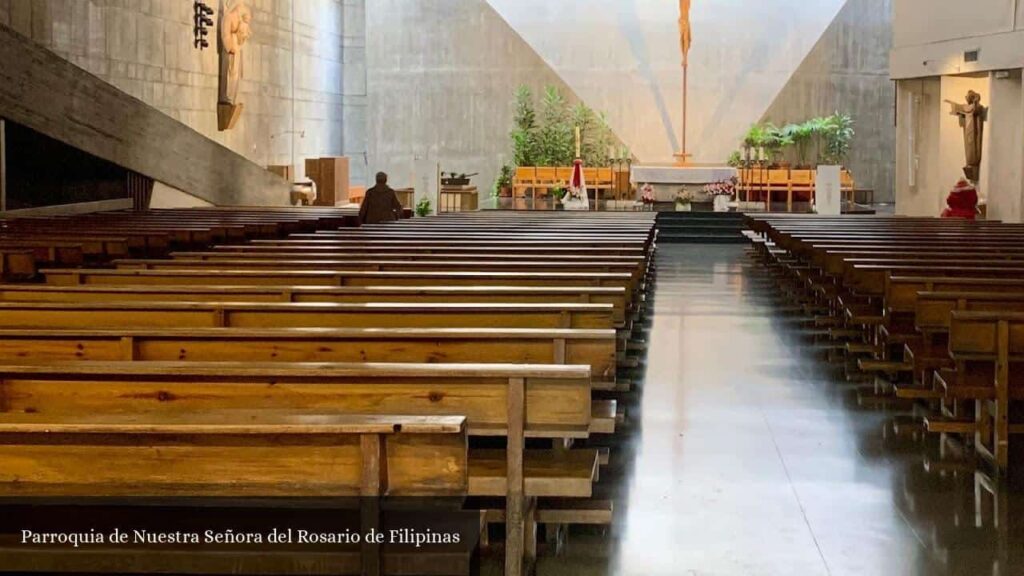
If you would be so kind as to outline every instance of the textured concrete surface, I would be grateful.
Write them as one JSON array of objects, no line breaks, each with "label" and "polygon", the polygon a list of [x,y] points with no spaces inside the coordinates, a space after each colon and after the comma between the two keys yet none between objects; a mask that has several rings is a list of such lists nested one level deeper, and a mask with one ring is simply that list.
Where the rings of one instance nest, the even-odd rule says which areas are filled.
[{"label": "textured concrete surface", "polygon": [[0,115],[98,157],[145,175],[206,200],[224,204],[284,204],[288,202],[288,185],[280,178],[104,81],[6,27],[0,28]]},{"label": "textured concrete surface", "polygon": [[[682,73],[678,29],[678,2],[669,0],[487,0],[590,106],[607,111],[613,128],[643,162],[670,162],[678,147],[681,122]],[[695,0],[690,11],[694,37],[690,58],[689,89],[688,146],[698,162],[722,163],[735,148],[750,125],[758,120],[844,4],[844,0],[748,0],[723,2]]]},{"label": "textured concrete surface", "polygon": [[[235,130],[222,133],[216,127],[217,69],[215,30],[211,30],[211,48],[201,52],[192,48],[192,2],[179,0],[0,0],[0,23],[8,25],[80,67],[260,165],[294,163],[301,175],[306,156],[338,155],[347,150],[360,151],[365,89],[362,49],[364,32],[361,22],[363,0],[251,0],[253,35],[244,52],[244,75],[240,98],[246,108]],[[346,133],[354,147],[346,146]],[[346,130],[345,117],[352,123]]]},{"label": "textured concrete surface", "polygon": [[573,98],[572,92],[534,51],[482,0],[373,0],[366,5],[366,60],[368,97],[367,130],[370,171],[385,170],[395,186],[415,186],[418,199],[428,194],[435,203],[437,164],[446,172],[481,173],[473,179],[484,199],[488,196],[499,166],[511,160],[509,133],[512,127],[512,100],[516,87],[526,83],[538,94],[546,84],[558,86],[567,97]]},{"label": "textured concrete surface", "polygon": [[892,38],[891,17],[891,0],[848,0],[834,20],[764,114],[763,120],[770,120],[780,125],[840,111],[851,115],[855,121],[856,136],[848,163],[855,176],[858,188],[874,189],[876,202],[891,202],[894,198],[895,158],[894,101],[895,88],[889,78],[889,55]]}]

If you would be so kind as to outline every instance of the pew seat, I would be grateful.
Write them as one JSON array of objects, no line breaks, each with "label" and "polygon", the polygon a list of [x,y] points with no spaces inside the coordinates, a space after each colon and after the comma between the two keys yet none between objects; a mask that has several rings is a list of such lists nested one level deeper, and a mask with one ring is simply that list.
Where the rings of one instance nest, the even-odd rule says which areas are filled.
[{"label": "pew seat", "polygon": [[0,329],[0,362],[39,361],[61,362],[80,361],[220,361],[243,362],[353,362],[551,364],[587,365],[591,369],[595,389],[613,389],[616,377],[616,333],[612,330],[461,328],[317,328],[240,329],[236,328],[90,329]]},{"label": "pew seat", "polygon": [[32,250],[21,248],[0,248],[0,279],[7,280],[25,280],[32,279],[37,273],[36,260]]},{"label": "pew seat", "polygon": [[220,497],[245,498],[374,496],[464,496],[469,489],[466,419],[460,416],[396,416],[237,410],[170,414],[120,414],[63,416],[3,413],[0,417],[0,486],[0,497]]},{"label": "pew seat", "polygon": [[[996,398],[995,376],[996,372],[993,365],[971,366],[969,371],[960,371],[950,368],[936,370],[934,375],[935,385],[943,394],[944,398],[962,400],[992,400]],[[1009,399],[1014,400],[1024,400],[1024,374],[1016,374],[1011,369],[1009,381]]]},{"label": "pew seat", "polygon": [[144,302],[0,302],[0,328],[173,328],[196,327],[275,328],[337,327],[342,328],[385,328],[434,327],[485,328],[489,327],[607,329],[613,327],[612,304],[456,304],[434,303],[425,304],[389,303],[343,304],[326,303]]}]

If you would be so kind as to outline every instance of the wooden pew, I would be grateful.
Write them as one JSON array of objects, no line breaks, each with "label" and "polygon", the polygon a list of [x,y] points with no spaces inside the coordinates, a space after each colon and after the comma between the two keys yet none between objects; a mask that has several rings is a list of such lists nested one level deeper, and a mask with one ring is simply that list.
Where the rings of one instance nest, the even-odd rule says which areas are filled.
[{"label": "wooden pew", "polygon": [[28,250],[32,253],[37,265],[77,266],[85,264],[85,252],[82,245],[74,242],[45,241],[31,240],[0,240],[0,250]]},{"label": "wooden pew", "polygon": [[486,272],[490,271],[535,273],[552,272],[619,273],[631,275],[631,290],[638,290],[643,279],[642,270],[636,262],[596,261],[506,261],[481,259],[475,260],[456,260],[452,259],[397,261],[377,260],[277,260],[243,259],[189,260],[184,259],[162,260],[115,260],[116,268],[126,270],[189,270],[220,269],[224,270],[295,271],[311,270],[344,272],[349,271],[371,271]]},{"label": "wooden pew", "polygon": [[639,267],[645,263],[645,257],[641,255],[596,255],[578,252],[554,254],[544,251],[536,251],[532,253],[498,253],[486,250],[433,253],[411,251],[407,252],[399,251],[365,251],[361,250],[348,252],[336,251],[293,251],[275,252],[259,250],[251,251],[244,245],[234,247],[234,251],[174,252],[170,255],[174,260],[192,261],[293,260],[322,262],[328,265],[332,262],[365,261],[442,261],[446,259],[457,260],[555,262],[603,262],[629,264]]},{"label": "wooden pew", "polygon": [[920,292],[986,292],[1009,293],[1024,292],[1024,285],[1016,278],[988,278],[929,276],[899,276],[889,275],[886,279],[884,302],[886,313],[892,315],[915,312],[917,296]]},{"label": "wooden pew", "polygon": [[303,271],[224,270],[220,269],[184,270],[40,269],[50,285],[193,285],[274,286],[308,285],[321,286],[435,286],[601,286],[627,289],[627,305],[632,307],[632,276],[626,273],[480,272],[412,272],[366,271],[337,272],[317,270]]},{"label": "wooden pew", "polygon": [[951,316],[954,311],[1003,311],[1007,312],[1024,311],[1024,293],[949,292],[920,292],[917,296],[914,315],[915,330],[921,337],[906,343],[905,360],[915,365],[915,375],[921,375],[921,389],[906,387],[897,390],[897,396],[908,398],[939,398],[938,392],[931,387],[931,373],[942,368],[952,368],[952,360],[949,355],[948,338]]},{"label": "wooden pew", "polygon": [[253,242],[235,245],[217,245],[210,248],[210,252],[218,255],[235,254],[253,257],[263,254],[279,254],[285,257],[308,256],[321,255],[326,258],[339,254],[354,253],[397,254],[499,254],[527,258],[537,255],[547,255],[554,259],[560,256],[575,256],[583,254],[591,256],[631,256],[643,258],[648,257],[642,247],[588,247],[584,249],[577,247],[556,245],[538,246],[522,245],[513,241],[509,244],[493,243],[485,245],[471,244],[452,245],[443,243],[432,243],[411,245],[399,242],[343,241],[311,244],[297,241],[282,240],[273,242]]},{"label": "wooden pew", "polygon": [[0,413],[24,413],[46,418],[109,414],[184,414],[221,409],[316,411],[359,414],[465,415],[470,435],[507,437],[506,451],[470,452],[468,496],[506,497],[507,531],[506,574],[521,574],[527,550],[525,544],[526,504],[537,497],[589,497],[598,465],[597,451],[575,450],[557,454],[524,450],[525,437],[556,438],[586,436],[590,415],[590,375],[587,367],[515,365],[289,364],[153,362],[68,363],[0,366]]},{"label": "wooden pew", "polygon": [[457,416],[402,416],[342,414],[330,411],[305,413],[276,411],[220,410],[193,413],[109,414],[0,414],[0,459],[6,463],[0,470],[0,497],[221,497],[244,498],[376,496],[463,496],[468,492],[469,468],[465,417]]},{"label": "wooden pew", "polygon": [[[236,329],[215,328],[115,329],[0,329],[0,363],[16,363],[20,361],[179,361],[441,363],[549,364],[584,365],[590,368],[595,389],[613,389],[616,381],[616,333],[610,330],[540,329],[381,328],[365,329],[348,328]],[[601,427],[614,426],[614,422],[602,422]]]},{"label": "wooden pew", "polygon": [[[52,234],[42,234],[34,233],[30,235],[20,234],[6,234],[0,233],[0,242],[25,242],[51,244],[56,243],[69,243],[80,245],[85,256],[89,259],[100,259],[126,257],[137,247],[136,243],[122,236],[91,234],[79,234],[71,233],[64,235],[58,233]],[[144,249],[144,245],[138,247],[139,252]]]},{"label": "wooden pew", "polygon": [[[60,518],[61,532],[110,534],[114,527],[130,534],[137,528],[153,527],[158,532],[206,534],[206,530],[266,533],[249,522],[235,523],[247,512],[258,517],[259,527],[276,527],[275,513],[265,506],[279,506],[287,497],[289,522],[302,524],[302,502],[315,502],[322,506],[355,508],[351,530],[361,531],[381,525],[380,497],[461,501],[468,492],[470,462],[467,447],[466,418],[459,416],[370,416],[315,412],[311,413],[237,410],[173,414],[113,414],[57,417],[32,414],[1,414],[0,419],[0,491],[10,523],[0,523],[0,570],[22,572],[146,573],[201,570],[206,573],[245,572],[244,566],[265,569],[272,565],[282,574],[294,571],[268,556],[267,547],[211,546],[186,548],[182,545],[123,543],[106,539],[88,545],[88,551],[70,555],[60,547],[26,543],[23,530],[47,532],[47,520]],[[408,561],[410,554],[363,542],[352,546],[310,547],[289,550],[296,564],[325,563],[329,557],[335,574],[379,574],[383,562]],[[428,564],[454,573],[460,563],[449,550],[445,556],[430,555]],[[201,530],[181,516],[194,516],[196,499],[205,517]],[[75,516],[97,514],[101,525],[93,517],[86,529],[78,528]],[[66,508],[47,504],[69,500],[78,505],[68,518]],[[343,532],[346,524],[335,511],[334,532]],[[122,504],[113,508],[97,503],[115,501]],[[228,498],[228,508],[214,506]],[[473,532],[460,535],[472,542]]]},{"label": "wooden pew", "polygon": [[626,294],[625,288],[585,286],[379,286],[345,287],[313,286],[225,286],[93,285],[71,286],[28,284],[0,284],[0,301],[81,302],[138,301],[240,302],[306,302],[339,303],[403,302],[412,303],[504,303],[537,304],[567,302],[612,304],[615,327],[625,326]]},{"label": "wooden pew", "polygon": [[[764,216],[747,219],[753,227],[772,240],[761,243],[760,254],[768,261],[777,259],[789,278],[791,297],[809,309],[828,313],[830,317],[817,316],[818,325],[833,326],[829,331],[832,335],[854,336],[854,341],[845,346],[849,352],[871,352],[877,360],[859,361],[861,368],[901,369],[907,364],[888,361],[893,345],[908,346],[906,357],[919,360],[928,354],[931,343],[921,341],[914,328],[912,303],[917,293],[902,290],[897,298],[891,298],[889,276],[915,274],[935,276],[980,277],[1004,275],[1016,276],[1015,268],[1024,253],[1004,243],[1020,236],[1024,228],[988,222],[968,223],[896,218],[778,218]],[[864,338],[864,344],[855,343],[860,337]]]},{"label": "wooden pew", "polygon": [[36,273],[36,261],[32,251],[27,249],[10,249],[4,248],[0,250],[0,279],[7,280],[25,280],[32,279]]},{"label": "wooden pew", "polygon": [[973,419],[939,418],[928,422],[929,430],[949,430],[952,425],[955,431],[973,434],[975,451],[994,465],[1001,474],[1007,472],[1010,466],[1009,454],[1011,435],[1024,433],[1024,425],[1013,415],[1011,403],[1024,400],[1024,388],[1019,368],[1024,358],[1022,347],[1024,343],[1024,316],[1018,312],[975,312],[957,311],[952,313],[950,321],[949,350],[957,368],[939,370],[934,378],[947,397],[974,402]]},{"label": "wooden pew", "polygon": [[462,234],[458,233],[445,234],[413,233],[398,234],[387,231],[380,232],[321,232],[314,234],[295,234],[290,236],[289,240],[308,242],[334,242],[340,240],[351,241],[356,240],[363,241],[372,240],[376,241],[403,242],[407,244],[426,243],[491,243],[506,244],[511,241],[533,246],[544,246],[553,244],[581,246],[610,247],[632,247],[641,246],[647,249],[652,241],[651,236],[634,234],[618,236],[593,235],[589,236],[566,234],[565,240],[552,238],[550,233],[527,235],[518,235],[495,233]]},{"label": "wooden pew", "polygon": [[607,304],[416,304],[394,303],[350,304],[316,303],[150,302],[1,302],[0,307],[0,327],[17,328],[201,328],[205,327],[274,328],[332,327],[337,328],[451,328],[547,328],[612,329],[612,306]]},{"label": "wooden pew", "polygon": [[[552,247],[553,241],[549,238],[543,239],[526,239],[512,238],[479,240],[461,239],[416,238],[413,242],[407,239],[358,237],[345,239],[308,237],[293,235],[287,239],[275,240],[253,240],[250,246],[277,246],[330,249],[341,247],[356,247],[370,245],[375,249],[397,248],[403,250],[416,250],[416,246],[443,247],[447,248],[456,247],[460,250],[472,247],[514,252],[520,248],[541,249]],[[569,236],[565,239],[557,241],[557,247],[575,250],[579,252],[608,253],[628,253],[639,248],[647,253],[650,247],[630,242],[580,240]]]}]

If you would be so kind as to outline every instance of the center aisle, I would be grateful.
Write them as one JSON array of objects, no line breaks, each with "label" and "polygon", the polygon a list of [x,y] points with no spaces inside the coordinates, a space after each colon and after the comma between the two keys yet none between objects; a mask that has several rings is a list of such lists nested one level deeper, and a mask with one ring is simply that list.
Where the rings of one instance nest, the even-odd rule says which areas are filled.
[{"label": "center aisle", "polygon": [[966,470],[943,474],[926,472],[918,435],[894,424],[894,411],[857,405],[857,385],[846,383],[800,333],[795,317],[781,314],[769,276],[746,255],[742,246],[662,246],[658,253],[658,276],[645,379],[639,409],[630,413],[636,432],[621,464],[625,470],[609,568],[611,574],[748,576],[757,575],[841,575],[1006,574],[991,565],[1000,539],[992,528],[991,512],[975,528],[973,474]]}]

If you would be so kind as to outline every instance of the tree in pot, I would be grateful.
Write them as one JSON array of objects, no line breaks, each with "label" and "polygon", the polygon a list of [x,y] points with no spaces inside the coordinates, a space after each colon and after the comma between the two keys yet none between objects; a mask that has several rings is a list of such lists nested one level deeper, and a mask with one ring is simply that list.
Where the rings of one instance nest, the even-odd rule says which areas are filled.
[{"label": "tree in pot", "polygon": [[748,164],[759,161],[761,156],[760,152],[763,147],[765,136],[765,131],[763,126],[759,124],[753,124],[744,137],[743,142],[743,148],[746,161]]},{"label": "tree in pot", "polygon": [[500,169],[497,177],[493,185],[492,194],[493,197],[510,197],[513,177],[513,167],[505,163]]},{"label": "tree in pot", "polygon": [[789,124],[782,129],[787,138],[795,148],[797,161],[795,166],[799,169],[809,169],[810,165],[808,156],[810,147],[815,133],[815,127],[810,121],[798,124]]},{"label": "tree in pot", "polygon": [[842,166],[849,154],[855,133],[853,119],[848,115],[837,112],[825,119],[826,127],[823,133],[824,159],[827,164],[838,165]]},{"label": "tree in pot", "polygon": [[429,198],[425,197],[420,199],[415,208],[415,212],[418,217],[425,217],[430,215],[432,210],[432,204]]},{"label": "tree in pot", "polygon": [[537,166],[537,134],[538,130],[536,114],[533,102],[533,94],[527,86],[520,86],[515,93],[514,114],[513,112],[514,125],[510,135],[512,141],[514,165],[519,166]]},{"label": "tree in pot", "polygon": [[790,137],[781,129],[770,122],[763,127],[763,135],[762,146],[767,154],[771,165],[777,167],[782,164],[783,151],[787,146],[791,146],[793,143]]},{"label": "tree in pot", "polygon": [[568,166],[572,164],[574,157],[574,129],[571,112],[566,101],[557,88],[550,86],[546,89],[541,102],[540,121],[540,127],[537,133],[537,165],[544,166]]}]

